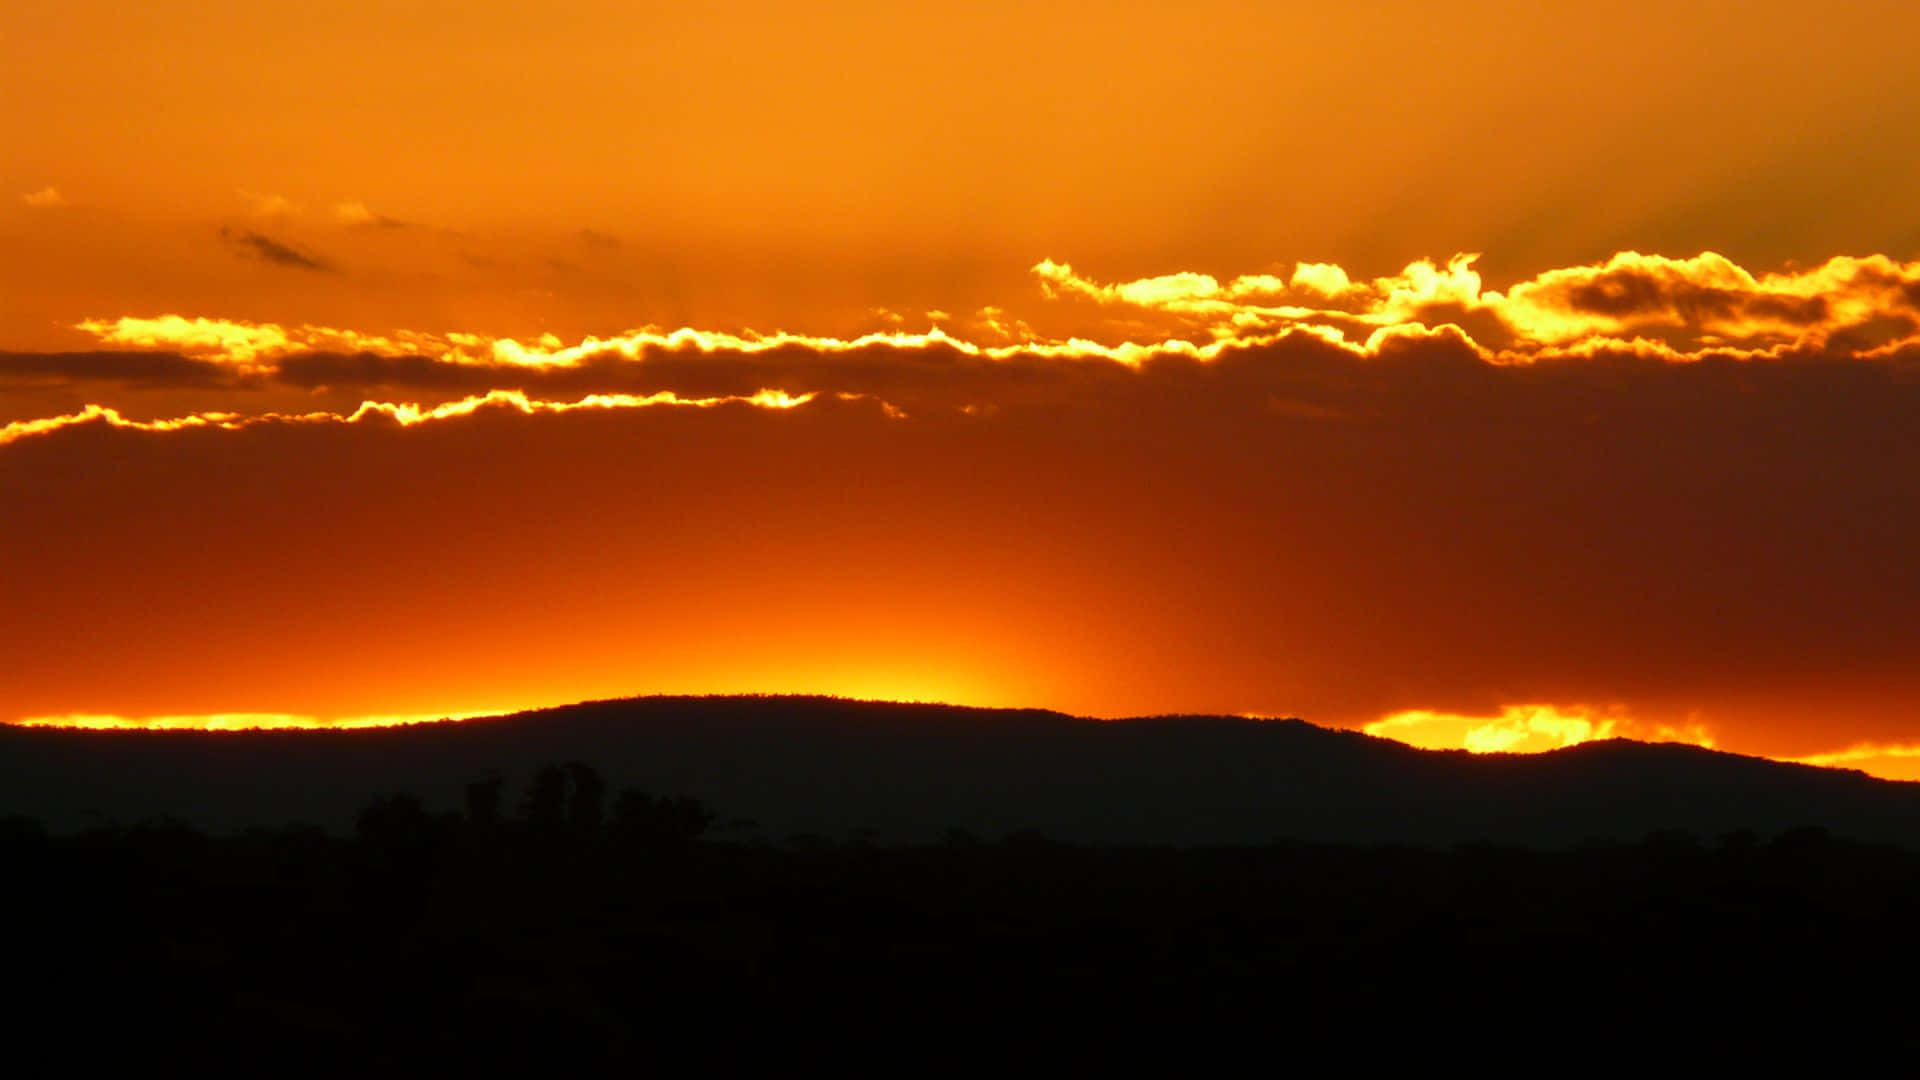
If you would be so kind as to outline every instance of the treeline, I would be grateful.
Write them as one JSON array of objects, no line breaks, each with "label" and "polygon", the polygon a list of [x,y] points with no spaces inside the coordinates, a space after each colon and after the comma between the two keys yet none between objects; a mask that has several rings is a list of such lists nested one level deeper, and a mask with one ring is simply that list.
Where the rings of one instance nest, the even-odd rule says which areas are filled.
[{"label": "treeline", "polygon": [[55,1012],[84,1004],[145,1044],[192,1058],[298,1054],[307,1067],[416,1062],[632,1067],[697,1055],[709,1069],[750,1063],[773,1042],[783,1054],[840,1053],[856,1042],[913,1034],[954,1051],[1015,1038],[1075,1043],[1088,1055],[1124,1054],[1128,1041],[1181,1032],[1199,1055],[1252,1035],[1293,1045],[1336,1039],[1377,1052],[1382,1031],[1437,1039],[1495,1030],[1506,1046],[1577,1030],[1692,1039],[1730,1025],[1907,1037],[1906,997],[1873,989],[1917,959],[1911,923],[1920,906],[1920,854],[1839,839],[1818,829],[1702,838],[1672,832],[1563,850],[1367,848],[1296,844],[1201,849],[1071,847],[1029,832],[900,848],[800,836],[783,843],[739,839],[697,800],[608,789],[594,770],[577,762],[540,769],[516,793],[498,776],[470,784],[463,812],[434,814],[410,794],[385,795],[362,810],[351,838],[299,826],[216,837],[163,821],[54,836],[19,818],[0,827],[13,979]]},{"label": "treeline", "polygon": [[679,851],[693,843],[716,822],[706,805],[687,797],[660,797],[636,788],[623,789],[612,799],[609,813],[606,784],[596,770],[583,763],[549,764],[535,773],[512,818],[505,811],[506,778],[496,775],[466,785],[464,814],[432,815],[416,796],[405,792],[379,798],[361,810],[354,821],[358,843],[367,850],[427,854],[447,845],[483,846],[506,843],[545,846],[571,846],[604,840],[626,850]]}]

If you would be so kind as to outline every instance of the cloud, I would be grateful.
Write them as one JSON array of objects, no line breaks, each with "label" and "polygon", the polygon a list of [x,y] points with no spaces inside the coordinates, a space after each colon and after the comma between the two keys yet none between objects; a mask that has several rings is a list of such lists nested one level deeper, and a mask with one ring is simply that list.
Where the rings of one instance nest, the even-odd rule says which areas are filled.
[{"label": "cloud", "polygon": [[593,394],[575,401],[553,401],[530,398],[521,391],[498,390],[432,406],[403,402],[365,402],[350,412],[267,413],[251,415],[211,410],[167,419],[133,420],[112,408],[92,404],[73,414],[13,422],[0,426],[0,445],[80,426],[97,425],[127,431],[161,433],[203,429],[238,431],[261,425],[354,425],[376,419],[403,427],[467,417],[486,410],[516,412],[522,415],[561,414],[583,410],[618,410],[657,407],[711,408],[724,405],[742,405],[773,409],[792,409],[809,403],[815,395],[793,396],[773,389],[743,396],[684,398],[667,392],[648,396]]},{"label": "cloud", "polygon": [[260,193],[242,189],[236,189],[236,194],[248,204],[249,213],[253,216],[263,218],[281,218],[297,216],[300,212],[300,206],[282,195]]},{"label": "cloud", "polygon": [[1920,278],[1920,264],[1901,265],[1883,257],[1837,257],[1811,270],[1755,275],[1713,252],[1682,260],[1629,252],[1617,255],[1603,265],[1550,271],[1512,288],[1505,297],[1492,301],[1520,339],[1555,345],[1590,337],[1668,334],[1683,341],[1767,344],[1777,342],[1819,345],[1844,332],[1861,330],[1883,320],[1885,333],[1912,335],[1920,315],[1910,289]]},{"label": "cloud", "polygon": [[1223,282],[1208,274],[1183,272],[1119,283],[1100,283],[1077,273],[1070,265],[1043,259],[1031,269],[1048,295],[1169,317],[1188,330],[1201,330],[1213,337],[1247,337],[1297,327],[1321,327],[1357,340],[1378,329],[1428,323],[1423,319],[1431,310],[1469,311],[1480,301],[1482,280],[1473,267],[1478,255],[1456,255],[1443,266],[1424,259],[1410,264],[1398,275],[1355,284],[1342,268],[1329,264],[1298,264],[1290,277],[1266,274],[1245,275]]},{"label": "cloud", "polygon": [[124,316],[110,320],[90,319],[77,324],[75,328],[92,335],[105,344],[175,350],[193,355],[204,362],[229,367],[251,374],[273,370],[272,359],[296,348],[286,329],[273,323],[260,324],[166,314],[155,317]]},{"label": "cloud", "polygon": [[980,345],[936,327],[924,332],[884,331],[847,338],[786,332],[732,332],[648,327],[608,337],[589,337],[571,345],[551,335],[527,341],[456,332],[440,334],[411,331],[382,335],[337,328],[307,326],[291,328],[240,321],[169,315],[154,319],[131,317],[86,320],[75,327],[108,341],[126,343],[137,334],[140,344],[203,350],[225,338],[241,343],[249,357],[289,357],[312,352],[347,349],[388,357],[412,355],[443,365],[488,369],[510,377],[669,357],[772,357],[789,366],[807,356],[894,355],[903,357],[918,352],[955,353],[980,360],[1003,361],[1104,360],[1132,367],[1162,357],[1212,358],[1243,343],[1165,340],[1147,344],[1126,342],[1110,345],[1080,339],[1020,341],[1008,344]]},{"label": "cloud", "polygon": [[33,192],[23,194],[20,199],[24,205],[36,209],[50,209],[68,205],[68,201],[57,188],[50,185]]},{"label": "cloud", "polygon": [[618,250],[622,245],[620,238],[612,234],[591,228],[583,228],[577,234],[584,245],[605,250]]},{"label": "cloud", "polygon": [[187,357],[173,352],[153,351],[25,352],[0,352],[0,381],[45,380],[93,382],[108,381],[128,385],[166,385],[209,386],[225,382],[233,369],[226,365]]},{"label": "cloud", "polygon": [[333,209],[333,216],[336,223],[350,227],[367,228],[394,229],[410,227],[410,223],[405,221],[371,211],[364,202],[354,201],[336,204]]},{"label": "cloud", "polygon": [[[528,341],[466,333],[403,331],[380,334],[313,326],[283,331],[272,345],[243,344],[247,359],[278,365],[299,385],[360,378],[370,386],[471,386],[492,377],[588,387],[590,371],[610,390],[701,367],[748,366],[803,381],[823,366],[869,378],[887,362],[919,370],[958,370],[957,357],[1021,369],[1056,363],[1107,362],[1138,370],[1157,362],[1219,362],[1230,355],[1323,344],[1358,363],[1393,358],[1418,341],[1439,342],[1429,352],[1492,367],[1571,363],[1848,360],[1908,362],[1920,356],[1920,263],[1903,264],[1881,257],[1837,258],[1811,270],[1756,276],[1715,255],[1679,261],[1626,253],[1598,265],[1549,271],[1503,292],[1485,289],[1470,256],[1411,264],[1399,275],[1358,282],[1331,264],[1299,264],[1290,276],[1253,275],[1222,282],[1205,274],[1183,273],[1111,284],[1093,283],[1065,264],[1043,261],[1034,268],[1045,296],[1056,304],[1092,304],[1097,312],[1117,311],[1114,334],[1047,336],[1004,307],[990,306],[961,321],[939,312],[938,325],[924,332],[908,331],[901,316],[876,309],[873,317],[889,329],[852,337],[651,327],[569,343],[550,337]],[[212,324],[222,321],[235,341],[249,341],[262,331],[254,324],[200,318],[176,323],[178,342],[149,327],[142,344],[202,350]],[[312,268],[325,264],[256,233],[229,237],[282,264]],[[95,334],[114,322],[91,319],[81,327]],[[948,363],[928,365],[914,354],[937,356]]]},{"label": "cloud", "polygon": [[1614,351],[1684,362],[1719,356],[1751,359],[1836,349],[1860,355],[1912,347],[1920,340],[1920,263],[1899,263],[1884,256],[1836,257],[1814,268],[1757,275],[1712,252],[1682,260],[1623,251],[1602,264],[1550,270],[1503,291],[1486,289],[1472,255],[1456,255],[1443,266],[1427,259],[1411,263],[1399,274],[1358,282],[1333,264],[1297,264],[1291,276],[1247,275],[1224,282],[1206,274],[1178,273],[1126,282],[1099,283],[1048,259],[1032,268],[1048,295],[1156,316],[1181,332],[1242,339],[1289,327],[1318,327],[1356,344],[1382,333],[1457,325],[1489,362],[1524,363]]},{"label": "cloud", "polygon": [[1800,763],[1831,768],[1852,768],[1886,779],[1920,781],[1920,743],[1890,743],[1864,742],[1836,751],[1802,756],[1791,759]]},{"label": "cloud", "polygon": [[223,238],[261,259],[279,266],[310,271],[330,271],[334,269],[332,265],[318,256],[306,253],[258,232],[242,229],[231,229],[224,227],[219,232]]},{"label": "cloud", "polygon": [[[872,396],[913,415],[1049,407],[1093,408],[1150,398],[1332,423],[1419,409],[1422,394],[1458,400],[1526,399],[1526,408],[1572,411],[1561,423],[1592,424],[1604,418],[1599,402],[1634,411],[1695,383],[1698,393],[1725,394],[1733,381],[1784,389],[1804,382],[1824,393],[1903,383],[1920,363],[1920,339],[1904,315],[1920,297],[1920,266],[1879,258],[1837,259],[1805,272],[1755,277],[1717,257],[1667,261],[1623,254],[1603,264],[1544,273],[1504,293],[1483,289],[1467,258],[1414,265],[1398,276],[1357,283],[1335,266],[1302,263],[1291,275],[1220,280],[1184,273],[1117,285],[1090,283],[1064,264],[1042,263],[1037,271],[1054,303],[1177,311],[1182,321],[1147,339],[1046,336],[1001,307],[914,331],[889,311],[872,314],[890,328],[856,336],[649,327],[569,342],[549,334],[526,340],[455,331],[369,331],[174,315],[89,319],[76,326],[110,349],[152,349],[189,357],[194,364],[154,362],[144,379],[199,382],[214,368],[302,390],[435,405],[505,388],[556,401],[596,394],[742,397],[762,391]],[[1702,338],[1691,350],[1647,335],[1659,321],[1686,323]],[[1281,319],[1272,312],[1308,310],[1272,299],[1310,296],[1343,304]],[[100,378],[116,360],[75,361],[74,379]],[[52,378],[54,361],[38,359],[34,371]],[[1534,327],[1524,345],[1508,324]],[[1633,337],[1597,332],[1594,318]],[[1263,315],[1243,319],[1252,297]]]}]

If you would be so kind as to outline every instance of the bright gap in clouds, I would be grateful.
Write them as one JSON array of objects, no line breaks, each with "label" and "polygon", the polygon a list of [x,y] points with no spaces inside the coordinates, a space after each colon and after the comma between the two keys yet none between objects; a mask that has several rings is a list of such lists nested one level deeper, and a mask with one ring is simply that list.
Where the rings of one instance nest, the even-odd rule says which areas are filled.
[{"label": "bright gap in clouds", "polygon": [[1649,742],[1675,742],[1713,748],[1716,741],[1704,727],[1692,721],[1681,725],[1651,724],[1636,720],[1620,706],[1519,704],[1502,706],[1496,716],[1475,716],[1427,710],[1401,710],[1364,726],[1366,734],[1394,739],[1423,749],[1447,750],[1462,749],[1476,753],[1538,753],[1594,741],[1620,738]]},{"label": "bright gap in clouds", "polygon": [[[1600,740],[1619,739],[1659,743],[1680,743],[1714,750],[1717,743],[1710,729],[1691,719],[1678,725],[1641,722],[1620,706],[1521,704],[1502,706],[1497,716],[1477,716],[1429,710],[1400,710],[1362,727],[1368,734],[1431,750],[1464,750],[1474,753],[1540,753]],[[1835,751],[1775,759],[1804,765],[1858,770],[1882,779],[1920,782],[1920,744],[1892,744],[1868,742]]]},{"label": "bright gap in clouds", "polygon": [[103,714],[77,714],[25,717],[13,723],[20,727],[107,731],[212,731],[216,732],[286,730],[347,730],[393,727],[464,720],[505,714],[515,710],[482,710],[467,712],[361,716],[332,718],[276,713],[232,713],[138,717]]}]

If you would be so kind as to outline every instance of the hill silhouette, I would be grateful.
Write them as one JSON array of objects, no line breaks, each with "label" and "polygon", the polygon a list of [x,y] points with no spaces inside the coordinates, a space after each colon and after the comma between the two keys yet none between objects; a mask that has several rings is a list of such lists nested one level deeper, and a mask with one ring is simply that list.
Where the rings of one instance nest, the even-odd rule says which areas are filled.
[{"label": "hill silhouette", "polygon": [[1559,846],[1673,830],[1709,837],[1745,828],[1764,834],[1810,825],[1864,841],[1920,847],[1920,786],[1678,745],[1608,740],[1533,756],[1418,750],[1401,743],[1297,721],[1173,715],[1099,721],[1054,712],[770,696],[766,697],[654,697],[586,703],[452,723],[354,731],[106,732],[0,728],[0,813],[37,817],[55,830],[164,818],[219,832],[305,820],[344,833],[368,800],[397,791],[413,792],[432,810],[455,809],[476,776],[514,774],[546,761],[589,760],[616,785],[696,797],[772,842],[798,835],[888,843],[925,842],[957,830],[987,838],[1027,831],[1072,844],[1209,845],[1297,842],[1438,845],[1475,843]]}]

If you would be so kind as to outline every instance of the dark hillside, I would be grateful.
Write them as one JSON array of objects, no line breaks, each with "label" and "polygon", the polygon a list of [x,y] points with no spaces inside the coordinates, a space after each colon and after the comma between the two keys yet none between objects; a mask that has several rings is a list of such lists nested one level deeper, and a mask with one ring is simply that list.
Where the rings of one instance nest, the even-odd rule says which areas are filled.
[{"label": "dark hillside", "polygon": [[1564,845],[1605,838],[1632,840],[1659,829],[1712,837],[1743,828],[1766,834],[1809,825],[1865,841],[1920,846],[1920,786],[1682,746],[1613,741],[1534,756],[1434,752],[1293,720],[1259,721],[1228,717],[1160,717],[1101,722],[1038,710],[997,710],[788,697],[647,698],[582,704],[481,720],[380,730],[231,733],[114,733],[0,729],[0,813],[38,817],[58,831],[104,822],[170,818],[218,831],[307,820],[343,832],[357,809],[381,794],[408,790],[438,810],[458,807],[466,783],[491,774],[518,776],[545,762],[590,761],[614,786],[696,797],[777,842],[798,834],[904,843],[935,839],[956,828],[985,838],[1031,830],[1061,841],[1099,844],[1360,843]]}]

